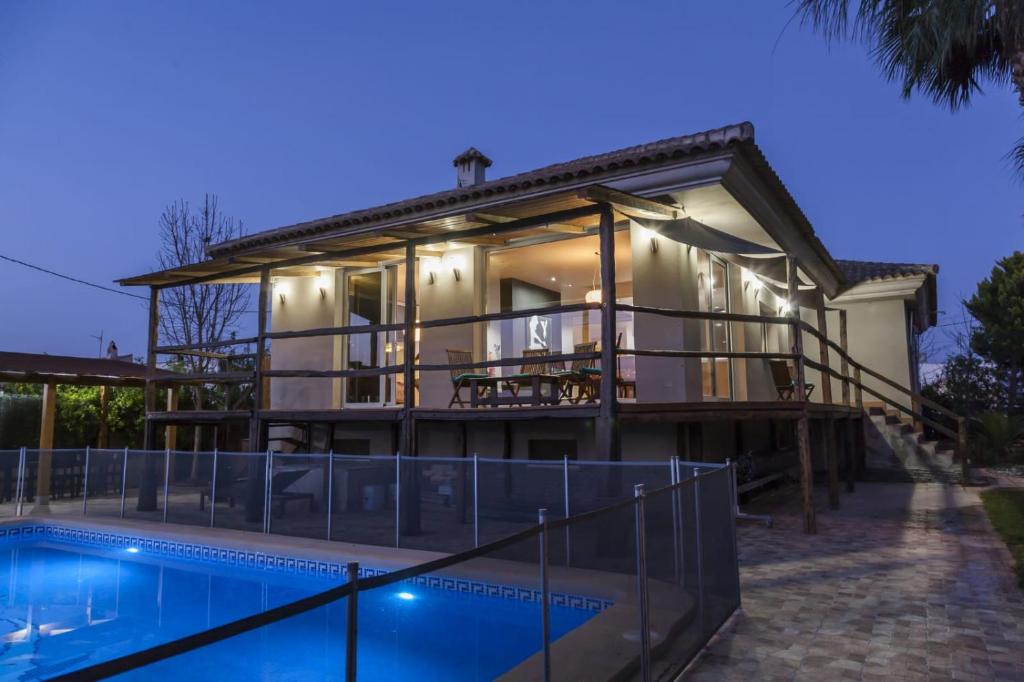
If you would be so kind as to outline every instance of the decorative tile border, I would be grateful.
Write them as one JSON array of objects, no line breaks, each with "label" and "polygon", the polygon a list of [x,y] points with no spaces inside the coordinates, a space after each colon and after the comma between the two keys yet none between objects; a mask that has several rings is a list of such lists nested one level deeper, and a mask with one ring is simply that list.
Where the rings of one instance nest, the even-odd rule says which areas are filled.
[{"label": "decorative tile border", "polygon": [[[49,540],[63,543],[105,548],[124,549],[136,547],[147,555],[175,558],[189,561],[246,567],[253,569],[339,579],[345,576],[347,566],[343,563],[305,559],[284,555],[219,547],[198,543],[156,539],[145,536],[68,527],[49,523],[29,522],[23,524],[0,527],[0,542],[27,539]],[[422,575],[402,581],[428,588],[488,597],[538,603],[541,599],[541,591],[531,589],[444,576]],[[551,593],[551,603],[555,606],[598,612],[605,610],[613,604],[611,600],[561,593]],[[388,570],[360,566],[359,577],[363,578],[386,574]]]}]

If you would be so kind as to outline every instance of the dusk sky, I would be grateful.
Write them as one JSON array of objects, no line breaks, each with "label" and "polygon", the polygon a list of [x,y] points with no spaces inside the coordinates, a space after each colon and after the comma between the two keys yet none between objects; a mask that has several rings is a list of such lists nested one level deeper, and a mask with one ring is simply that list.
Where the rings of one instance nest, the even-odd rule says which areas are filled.
[{"label": "dusk sky", "polygon": [[[4,0],[0,8],[0,254],[101,284],[156,269],[157,219],[165,205],[181,197],[198,205],[205,192],[218,193],[222,210],[244,221],[251,232],[448,188],[455,184],[451,158],[472,144],[494,159],[491,179],[584,155],[747,120],[754,123],[759,144],[835,258],[939,263],[940,323],[961,320],[960,302],[990,270],[994,260],[1021,247],[1023,188],[1004,157],[1024,131],[1016,98],[1009,87],[990,89],[968,110],[952,115],[919,96],[903,101],[897,85],[885,82],[862,45],[831,45],[790,19],[793,7],[784,0],[751,1],[446,3],[54,2]],[[144,354],[147,313],[141,300],[91,289],[0,260],[0,350],[97,355],[100,331],[124,352]]]}]

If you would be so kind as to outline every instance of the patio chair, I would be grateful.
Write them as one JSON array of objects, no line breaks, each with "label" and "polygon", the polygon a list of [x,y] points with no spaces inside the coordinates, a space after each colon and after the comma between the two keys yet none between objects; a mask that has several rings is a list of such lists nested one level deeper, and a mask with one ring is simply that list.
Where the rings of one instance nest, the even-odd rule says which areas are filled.
[{"label": "patio chair", "polygon": [[543,360],[524,361],[528,358],[542,358],[550,355],[550,350],[545,349],[528,349],[523,351],[524,362],[520,367],[519,372],[503,378],[504,385],[518,403],[519,392],[523,386],[533,387],[534,377],[549,376],[548,363]]},{"label": "patio chair", "polygon": [[[777,393],[780,400],[786,401],[793,400],[796,388],[796,384],[793,377],[789,364],[784,360],[770,360],[769,364]],[[809,398],[815,387],[813,383],[805,382],[805,400]]]},{"label": "patio chair", "polygon": [[[460,394],[462,388],[469,385],[472,380],[485,380],[490,378],[488,374],[473,371],[477,368],[466,369],[452,367],[450,371],[453,388],[453,395],[448,405],[449,409],[457,402],[460,408],[466,406]],[[463,365],[473,363],[472,351],[453,349],[447,349],[448,365]],[[478,386],[478,390],[482,391],[485,387]]]},{"label": "patio chair", "polygon": [[[551,368],[550,370],[553,375],[559,378],[559,398],[567,400],[575,405],[584,397],[583,392],[588,380],[585,376],[585,372],[596,370],[596,358],[585,359],[573,360],[568,370],[563,368],[559,369]],[[574,354],[592,353],[596,351],[597,341],[575,344],[573,350]],[[578,388],[577,395],[573,395],[573,387]]]}]

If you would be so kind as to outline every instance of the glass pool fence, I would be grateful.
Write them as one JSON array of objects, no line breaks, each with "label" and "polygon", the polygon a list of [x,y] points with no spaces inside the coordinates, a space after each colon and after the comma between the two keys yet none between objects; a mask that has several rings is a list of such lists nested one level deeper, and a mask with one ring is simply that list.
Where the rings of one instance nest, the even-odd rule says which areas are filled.
[{"label": "glass pool fence", "polygon": [[[451,553],[482,546],[535,526],[537,509],[545,508],[551,521],[606,507],[631,497],[637,483],[653,491],[690,478],[697,471],[710,473],[728,465],[684,462],[675,457],[660,461],[605,462],[578,460],[524,460],[460,457],[355,456],[331,453],[146,451],[129,449],[0,450],[0,518],[24,515],[38,509],[59,516],[133,519]],[[46,499],[40,496],[40,489],[49,491]]]},{"label": "glass pool fence", "polygon": [[[259,670],[261,650],[273,646],[275,635],[301,626],[303,618],[329,622],[334,635],[317,648],[318,660],[295,663],[318,666],[320,679],[388,679],[401,677],[403,661],[429,667],[437,652],[424,652],[417,628],[439,626],[429,612],[430,591],[439,589],[511,600],[501,609],[477,609],[479,623],[458,623],[463,636],[492,640],[487,659],[468,657],[445,661],[450,679],[494,678],[495,656],[503,680],[666,679],[677,675],[738,606],[740,598],[735,527],[735,488],[732,467],[682,464],[666,465],[663,481],[648,467],[569,464],[567,494],[564,463],[533,469],[481,460],[396,461],[392,457],[395,515],[404,542],[408,525],[418,516],[419,529],[441,534],[458,525],[471,528],[462,542],[472,545],[481,534],[485,542],[460,552],[386,574],[349,564],[346,583],[283,606],[70,673],[67,679],[95,679],[132,671],[147,678],[183,677],[218,660],[243,675],[240,665]],[[236,507],[243,509],[253,486],[271,512],[262,521],[271,529],[282,524],[276,513],[275,488],[250,483],[277,476],[278,466],[315,469],[337,488],[345,486],[337,470],[349,465],[370,481],[385,467],[376,458],[308,458],[300,464],[290,456],[273,455],[264,461],[246,456],[244,476],[220,476],[217,468],[209,469],[209,523],[230,517],[231,502],[216,491],[215,471],[222,491],[238,481]],[[81,492],[90,514],[109,498],[115,513],[120,503],[116,480],[132,491],[166,464],[157,453],[128,453],[119,478],[112,475],[107,498]],[[346,526],[323,516],[308,520],[310,531],[344,534]],[[156,501],[167,500],[166,515],[175,519],[186,511],[175,509],[176,487],[168,480]],[[532,487],[516,476],[540,482],[517,505],[502,504],[505,495]],[[451,490],[438,491],[440,473],[427,470],[444,466]],[[510,637],[529,644],[508,655]],[[526,506],[539,498],[544,503],[527,517]],[[419,512],[401,511],[419,500]],[[424,680],[438,672],[420,668]],[[382,509],[361,509],[361,514],[376,514]],[[305,511],[310,500],[293,502]],[[514,607],[515,619],[501,616]],[[513,531],[498,540],[492,537],[506,530]]]}]

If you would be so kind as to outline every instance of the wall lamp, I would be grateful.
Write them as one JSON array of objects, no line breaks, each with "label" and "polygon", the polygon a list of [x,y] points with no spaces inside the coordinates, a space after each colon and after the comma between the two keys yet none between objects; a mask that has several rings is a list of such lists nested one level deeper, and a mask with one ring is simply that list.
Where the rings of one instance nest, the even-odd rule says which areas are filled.
[{"label": "wall lamp", "polygon": [[286,296],[290,291],[290,286],[286,279],[280,278],[274,279],[273,286],[277,291],[279,299],[281,305],[284,305],[286,301]]},{"label": "wall lamp", "polygon": [[647,228],[641,228],[641,232],[642,236],[647,237],[650,241],[650,246],[652,254],[657,254],[659,251],[659,246],[658,233]]},{"label": "wall lamp", "polygon": [[325,300],[328,286],[330,282],[330,273],[325,270],[318,271],[317,281],[317,285],[319,289],[321,300]]},{"label": "wall lamp", "polygon": [[436,282],[436,277],[441,264],[441,259],[434,256],[425,256],[420,258],[420,267],[426,275],[428,279],[428,283],[432,285]]},{"label": "wall lamp", "polygon": [[744,289],[749,287],[753,289],[753,293],[757,294],[760,290],[762,286],[761,280],[751,271],[745,268],[744,267],[741,271]]},{"label": "wall lamp", "polygon": [[463,255],[459,254],[453,254],[444,256],[444,266],[451,269],[456,281],[461,281],[461,272],[465,267],[465,259]]}]

